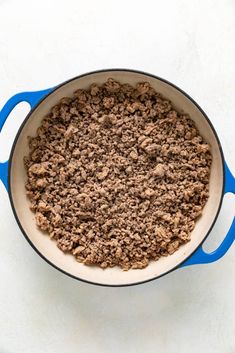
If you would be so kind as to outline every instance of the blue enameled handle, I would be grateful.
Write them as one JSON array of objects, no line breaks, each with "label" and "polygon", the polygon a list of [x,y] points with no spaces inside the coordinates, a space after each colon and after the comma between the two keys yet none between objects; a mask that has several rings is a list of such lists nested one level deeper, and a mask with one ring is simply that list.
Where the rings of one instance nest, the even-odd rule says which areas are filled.
[{"label": "blue enameled handle", "polygon": [[[19,93],[10,98],[6,103],[0,112],[0,133],[5,123],[7,119],[7,118],[16,105],[24,101],[29,103],[32,109],[45,95],[47,95],[54,88],[50,88],[48,89],[39,91],[31,92],[25,92]],[[0,163],[0,179],[8,191],[8,184],[7,180],[8,172],[8,161],[7,161],[3,163]]]},{"label": "blue enameled handle", "polygon": [[[235,239],[235,216],[228,232],[226,236],[218,248],[214,251],[210,253],[206,253],[201,245],[192,256],[183,263],[180,267],[188,266],[189,265],[209,263],[213,262],[221,258],[228,250],[232,244]],[[229,169],[226,163],[225,164],[225,183],[224,194],[230,192],[235,194],[235,179]]]}]

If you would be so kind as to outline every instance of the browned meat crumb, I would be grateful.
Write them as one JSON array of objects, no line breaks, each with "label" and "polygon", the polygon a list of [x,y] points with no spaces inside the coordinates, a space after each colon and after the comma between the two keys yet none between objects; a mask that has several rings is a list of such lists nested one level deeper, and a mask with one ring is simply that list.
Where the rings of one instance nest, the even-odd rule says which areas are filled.
[{"label": "browned meat crumb", "polygon": [[208,144],[203,140],[193,122],[188,116],[175,111],[170,102],[158,93],[146,82],[141,82],[134,87],[110,79],[101,86],[94,84],[87,90],[77,90],[72,98],[63,98],[44,119],[37,132],[37,136],[29,139],[30,152],[25,162],[28,178],[26,185],[27,194],[31,202],[31,208],[36,214],[36,224],[55,240],[62,251],[72,253],[77,260],[88,265],[97,265],[103,268],[117,266],[125,270],[146,267],[150,261],[173,253],[182,245],[189,241],[197,219],[201,214],[208,197],[210,167],[212,159]]}]

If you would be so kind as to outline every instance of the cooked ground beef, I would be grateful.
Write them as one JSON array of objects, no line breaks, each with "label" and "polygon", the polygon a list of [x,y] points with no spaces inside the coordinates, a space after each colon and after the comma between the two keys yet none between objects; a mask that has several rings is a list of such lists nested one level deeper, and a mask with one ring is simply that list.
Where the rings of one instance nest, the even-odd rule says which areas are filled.
[{"label": "cooked ground beef", "polygon": [[78,89],[72,98],[63,98],[45,117],[37,131],[36,137],[29,137],[30,154],[24,159],[28,177],[26,185],[27,193],[39,228],[48,233],[62,251],[72,253],[79,262],[89,265],[97,265],[103,268],[117,266],[125,270],[146,267],[150,260],[156,260],[163,256],[171,255],[182,245],[189,241],[197,219],[201,214],[208,197],[210,168],[212,159],[209,146],[200,135],[194,123],[188,115],[177,112],[172,106],[171,102],[159,94],[146,82],[140,82],[134,87],[128,84],[121,84],[110,78],[102,85],[92,84],[88,90]]}]

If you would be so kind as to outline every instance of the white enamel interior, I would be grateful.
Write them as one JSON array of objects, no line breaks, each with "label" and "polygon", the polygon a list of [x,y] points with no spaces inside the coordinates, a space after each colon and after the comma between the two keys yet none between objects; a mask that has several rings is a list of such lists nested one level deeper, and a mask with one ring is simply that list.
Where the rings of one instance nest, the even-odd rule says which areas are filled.
[{"label": "white enamel interior", "polygon": [[[167,272],[179,264],[191,254],[198,246],[208,232],[212,224],[218,210],[223,186],[223,175],[222,158],[217,140],[208,122],[195,104],[182,93],[169,84],[150,76],[140,73],[125,71],[107,71],[89,74],[80,78],[75,79],[58,88],[54,91],[34,110],[25,124],[17,140],[12,158],[11,179],[11,186],[12,198],[17,216],[21,225],[31,242],[46,259],[59,268],[72,275],[81,279],[101,284],[116,285],[132,284],[138,282],[145,281],[163,274]],[[57,248],[56,243],[38,229],[35,224],[34,214],[29,210],[29,201],[26,196],[24,184],[26,180],[26,174],[23,163],[23,157],[28,154],[28,149],[27,136],[34,136],[39,125],[45,114],[64,96],[71,96],[76,89],[83,88],[87,88],[92,82],[103,83],[108,77],[112,77],[123,83],[135,84],[141,81],[147,81],[159,92],[172,101],[175,108],[181,111],[188,113],[195,122],[201,134],[210,145],[213,158],[210,181],[210,194],[209,199],[203,211],[203,216],[199,219],[193,232],[191,241],[187,244],[183,246],[171,256],[165,257],[156,262],[151,262],[147,268],[140,270],[130,270],[126,272],[118,268],[107,269],[103,270],[97,267],[89,267],[77,262],[71,255],[66,255]]]}]

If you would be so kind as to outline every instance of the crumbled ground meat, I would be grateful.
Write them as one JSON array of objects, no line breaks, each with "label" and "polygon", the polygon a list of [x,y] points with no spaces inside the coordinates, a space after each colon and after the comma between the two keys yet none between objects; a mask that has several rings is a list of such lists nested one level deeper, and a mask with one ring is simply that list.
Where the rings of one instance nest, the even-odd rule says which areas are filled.
[{"label": "crumbled ground meat", "polygon": [[62,251],[72,253],[78,261],[90,265],[97,265],[103,268],[117,266],[125,270],[146,267],[150,260],[155,260],[173,253],[183,244],[189,241],[197,219],[201,214],[208,197],[208,189],[210,169],[212,159],[208,144],[203,140],[193,122],[187,115],[175,111],[170,102],[158,93],[146,82],[139,83],[134,87],[110,79],[101,86],[94,84],[87,90],[78,89],[72,98],[63,98],[44,119],[37,131],[37,136],[29,139],[30,154],[24,160],[28,178],[26,185],[27,194],[31,201],[31,208],[36,214],[36,222],[39,228],[48,233]]}]

